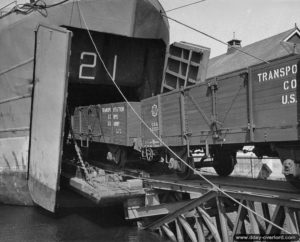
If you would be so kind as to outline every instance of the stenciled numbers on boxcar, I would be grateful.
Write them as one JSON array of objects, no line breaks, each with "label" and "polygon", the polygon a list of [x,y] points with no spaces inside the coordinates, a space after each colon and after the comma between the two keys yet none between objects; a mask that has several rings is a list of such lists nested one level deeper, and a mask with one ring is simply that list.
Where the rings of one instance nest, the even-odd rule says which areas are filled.
[{"label": "stenciled numbers on boxcar", "polygon": [[[80,64],[79,71],[79,79],[83,79],[94,80],[95,78],[95,76],[93,75],[89,75],[86,73],[96,73],[93,71],[91,72],[91,69],[94,69],[96,66],[97,61],[97,57],[96,53],[90,52],[82,52],[80,56],[81,63],[82,62],[87,60],[88,58],[90,63],[84,63]],[[90,60],[91,58],[91,62]]]}]

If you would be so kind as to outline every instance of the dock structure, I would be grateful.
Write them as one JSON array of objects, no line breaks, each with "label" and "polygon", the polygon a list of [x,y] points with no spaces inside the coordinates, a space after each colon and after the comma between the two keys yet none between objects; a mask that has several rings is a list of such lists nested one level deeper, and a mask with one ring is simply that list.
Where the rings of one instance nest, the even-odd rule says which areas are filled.
[{"label": "dock structure", "polygon": [[244,177],[230,177],[206,176],[215,186],[211,185],[196,175],[190,180],[181,180],[174,174],[159,175],[148,177],[145,172],[139,174],[138,171],[126,170],[120,172],[110,173],[102,173],[89,182],[79,177],[69,177],[69,186],[90,200],[99,205],[107,204],[112,201],[122,203],[124,206],[126,219],[137,221],[139,228],[157,232],[171,241],[236,241],[240,237],[252,239],[248,236],[258,236],[257,240],[264,238],[280,241],[290,238],[294,241],[299,241],[300,207],[300,195],[299,190],[286,181],[280,180],[272,180]]}]

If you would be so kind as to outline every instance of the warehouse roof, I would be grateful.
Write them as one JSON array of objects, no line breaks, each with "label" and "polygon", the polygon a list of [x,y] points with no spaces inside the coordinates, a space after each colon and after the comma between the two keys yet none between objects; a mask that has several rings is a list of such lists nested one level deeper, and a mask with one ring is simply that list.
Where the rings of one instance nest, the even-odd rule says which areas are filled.
[{"label": "warehouse roof", "polygon": [[270,37],[256,42],[239,49],[241,50],[259,58],[259,59],[252,57],[241,52],[237,50],[233,52],[226,53],[222,55],[212,58],[209,61],[207,73],[207,78],[209,78],[229,73],[249,67],[258,64],[262,62],[260,59],[268,61],[284,57],[294,53],[300,54],[300,32],[296,25],[295,28],[289,30]]}]

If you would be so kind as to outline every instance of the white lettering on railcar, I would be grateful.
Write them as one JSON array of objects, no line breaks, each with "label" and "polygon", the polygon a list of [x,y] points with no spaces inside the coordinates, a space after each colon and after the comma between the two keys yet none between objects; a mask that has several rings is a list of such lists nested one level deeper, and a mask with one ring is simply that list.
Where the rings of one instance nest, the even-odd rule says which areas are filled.
[{"label": "white lettering on railcar", "polygon": [[113,112],[124,112],[124,106],[120,106],[118,107],[113,107]]},{"label": "white lettering on railcar", "polygon": [[296,79],[292,79],[291,81],[287,80],[283,82],[283,88],[286,92],[286,90],[295,89],[297,88],[297,83]]},{"label": "white lettering on railcar", "polygon": [[262,72],[257,74],[259,83],[262,82],[273,80],[286,77],[290,75],[295,75],[297,72],[297,64],[292,64],[294,65],[290,65],[283,67],[267,71],[268,72]]},{"label": "white lettering on railcar", "polygon": [[111,108],[109,107],[105,108],[102,108],[102,112],[105,113],[111,112]]},{"label": "white lettering on railcar", "polygon": [[297,102],[296,98],[296,94],[294,93],[290,93],[292,94],[286,94],[282,95],[281,99],[282,98],[281,102],[282,100],[282,104],[292,104]]},{"label": "white lettering on railcar", "polygon": [[153,117],[156,117],[158,114],[158,106],[155,104],[154,104],[151,109],[151,113]]},{"label": "white lettering on railcar", "polygon": [[[297,70],[297,64],[286,64],[283,66],[279,67],[277,66],[273,68],[275,69],[270,69],[266,71],[258,73],[257,74],[258,83],[262,83],[261,84],[266,82],[278,80],[278,81],[282,82],[283,93],[278,96],[281,98],[280,102],[284,105],[289,104],[293,104],[297,103],[297,94],[296,96],[297,82],[296,78]],[[275,87],[279,84],[274,84],[276,85],[270,88],[277,88]]]},{"label": "white lettering on railcar", "polygon": [[159,126],[158,122],[151,122],[151,130],[155,132],[159,130]]},{"label": "white lettering on railcar", "polygon": [[116,127],[120,126],[120,122],[118,121],[114,121],[113,124],[114,127]]}]

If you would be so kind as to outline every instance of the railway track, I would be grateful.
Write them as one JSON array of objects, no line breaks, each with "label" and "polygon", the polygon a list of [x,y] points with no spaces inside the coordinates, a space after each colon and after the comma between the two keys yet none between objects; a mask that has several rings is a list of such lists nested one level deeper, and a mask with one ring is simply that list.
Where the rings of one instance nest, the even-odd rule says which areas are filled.
[{"label": "railway track", "polygon": [[[299,202],[300,207],[300,190],[296,188],[289,183],[285,181],[266,180],[250,178],[238,177],[230,177],[208,176],[204,176],[209,180],[216,185],[221,189],[231,194],[248,194],[265,197],[271,198],[275,198]],[[165,175],[159,176],[150,177],[154,180],[147,181],[148,186],[155,189],[162,189],[173,190],[182,192],[195,193],[202,193],[208,190],[212,189],[212,186],[205,181],[199,177],[195,177],[194,179],[190,180],[180,180],[174,175]]]},{"label": "railway track", "polygon": [[[145,188],[150,190],[150,200],[156,201],[152,204],[147,203],[145,207],[134,209],[134,218],[152,218],[150,223],[143,224],[145,229],[157,231],[163,236],[165,236],[172,241],[185,241],[184,236],[192,241],[203,241],[212,238],[216,241],[235,241],[236,236],[241,235],[256,234],[268,236],[272,236],[280,234],[290,234],[294,235],[293,241],[299,241],[300,207],[300,191],[289,183],[285,181],[266,180],[240,177],[232,177],[204,176],[224,192],[221,192],[205,181],[197,176],[190,180],[180,180],[174,175],[161,175],[159,176],[153,176],[148,180],[145,181]],[[163,200],[161,199],[164,192],[171,196],[177,194],[175,199]],[[177,201],[178,194],[188,194],[191,198]]]},{"label": "railway track", "polygon": [[[153,168],[150,163],[146,170],[134,169],[130,166],[122,169],[107,164],[100,167],[108,174],[114,174],[124,178],[123,183],[118,181],[116,186],[103,186],[98,178],[98,186],[92,187],[81,180],[70,178],[70,184],[91,200],[97,203],[107,200],[112,196],[106,192],[117,188],[119,199],[123,201],[126,213],[126,218],[136,220],[145,229],[157,231],[163,236],[173,241],[204,241],[208,240],[219,241],[234,241],[235,235],[248,234],[270,235],[279,234],[299,235],[300,213],[300,191],[286,181],[257,179],[241,177],[221,177],[213,175],[205,175],[216,187],[209,184],[199,176],[195,175],[189,180],[182,180],[174,174],[165,174],[163,164]],[[142,186],[137,190],[128,183],[133,177],[143,181]],[[135,189],[127,189],[131,187]]]}]

